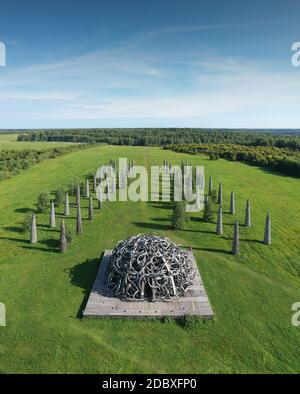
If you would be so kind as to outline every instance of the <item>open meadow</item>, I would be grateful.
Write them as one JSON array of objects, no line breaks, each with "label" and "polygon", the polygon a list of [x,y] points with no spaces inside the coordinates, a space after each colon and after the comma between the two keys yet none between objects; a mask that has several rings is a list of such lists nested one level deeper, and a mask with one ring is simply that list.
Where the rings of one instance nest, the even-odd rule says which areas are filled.
[{"label": "open meadow", "polygon": [[[300,183],[298,179],[237,162],[210,159],[206,156],[183,154],[157,148],[142,147],[99,146],[70,153],[52,160],[46,160],[0,183],[0,302],[5,303],[7,311],[7,327],[0,327],[0,373],[224,373],[278,372],[293,373],[300,372],[300,329],[291,325],[292,303],[299,301],[300,273],[300,245],[299,241],[300,217],[299,203]],[[80,317],[97,272],[100,254],[106,249],[112,249],[119,240],[138,233],[156,233],[167,237],[184,247],[192,247],[215,316],[213,321],[202,322],[190,329],[183,327],[176,321],[103,319],[85,320]],[[91,224],[87,219],[89,201],[82,199],[83,235],[76,236],[65,255],[58,253],[59,223],[63,213],[63,206],[57,209],[57,229],[49,228],[49,213],[37,215],[38,243],[31,246],[28,235],[19,230],[26,210],[36,208],[37,196],[43,192],[53,192],[61,187],[66,190],[72,181],[89,175],[101,165],[124,156],[138,164],[162,166],[163,160],[179,165],[184,158],[194,165],[205,165],[206,181],[212,175],[215,188],[222,181],[224,197],[223,214],[224,236],[215,235],[216,224],[203,222],[202,213],[192,213],[186,230],[173,230],[170,225],[171,204],[159,202],[105,202],[102,210],[95,209],[95,219]],[[0,150],[6,145],[34,149],[53,144],[45,143],[16,142],[11,134],[7,140],[0,134]],[[240,222],[240,234],[241,252],[239,256],[231,255],[233,224],[236,219]],[[266,212],[272,216],[272,246],[262,244]],[[253,226],[249,229],[243,226],[247,198],[251,201]],[[235,191],[236,216],[228,214],[230,191]],[[72,198],[71,215],[65,222],[75,230],[76,222],[76,209]]]},{"label": "open meadow", "polygon": [[0,151],[3,150],[19,150],[28,149],[39,150],[43,150],[56,147],[67,146],[71,144],[72,143],[66,142],[33,142],[35,143],[25,141],[21,143],[17,141],[18,134],[1,134],[0,132]]}]

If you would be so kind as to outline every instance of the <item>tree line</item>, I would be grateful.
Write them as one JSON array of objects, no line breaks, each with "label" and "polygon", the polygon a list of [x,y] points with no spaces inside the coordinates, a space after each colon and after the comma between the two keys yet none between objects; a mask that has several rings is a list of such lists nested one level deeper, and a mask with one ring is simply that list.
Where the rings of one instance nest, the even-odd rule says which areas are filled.
[{"label": "tree line", "polygon": [[137,128],[133,129],[121,128],[99,128],[95,129],[65,129],[25,131],[19,134],[18,141],[54,141],[88,143],[104,143],[112,145],[151,146],[162,146],[184,144],[236,144],[246,146],[262,146],[283,148],[287,148],[293,150],[300,150],[300,137],[299,132],[283,131],[274,132],[268,131],[242,130],[207,129],[185,128]]},{"label": "tree line", "polygon": [[62,147],[57,147],[48,149],[40,150],[25,149],[20,151],[14,150],[4,150],[0,151],[0,180],[8,179],[12,176],[17,174],[21,171],[27,169],[33,165],[42,161],[46,159],[56,158],[57,157],[85,147],[85,145],[79,144],[81,145],[73,145]]},{"label": "tree line", "polygon": [[290,175],[300,177],[300,152],[291,149],[266,146],[267,147],[257,146],[248,146],[228,144],[203,144],[199,145],[195,144],[183,145],[172,145],[164,148],[166,149],[170,149],[177,152],[193,154],[203,153],[209,155],[211,160],[222,158],[232,161],[238,161],[257,166],[269,168],[275,171],[281,172]]}]

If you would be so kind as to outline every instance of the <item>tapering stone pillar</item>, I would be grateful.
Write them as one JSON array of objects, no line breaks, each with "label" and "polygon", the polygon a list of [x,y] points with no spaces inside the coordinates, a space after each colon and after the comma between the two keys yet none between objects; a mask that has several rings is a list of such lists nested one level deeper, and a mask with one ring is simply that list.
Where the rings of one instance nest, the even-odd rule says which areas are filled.
[{"label": "tapering stone pillar", "polygon": [[97,186],[97,181],[96,174],[93,174],[93,188],[94,192],[96,192]]},{"label": "tapering stone pillar", "polygon": [[52,200],[51,204],[50,219],[50,226],[51,228],[55,228],[56,226],[55,210],[54,202]]},{"label": "tapering stone pillar", "polygon": [[235,214],[235,196],[233,191],[231,192],[230,201],[230,214],[233,215]]},{"label": "tapering stone pillar", "polygon": [[270,214],[268,213],[266,217],[265,225],[265,229],[264,242],[266,245],[270,245],[271,243],[271,223]]},{"label": "tapering stone pillar", "polygon": [[217,222],[216,229],[216,233],[219,235],[223,235],[223,228],[222,211],[222,207],[220,206],[218,210]]},{"label": "tapering stone pillar", "polygon": [[31,230],[30,243],[33,244],[37,242],[37,234],[36,219],[36,215],[34,214],[32,215],[31,226]]},{"label": "tapering stone pillar", "polygon": [[245,226],[247,227],[251,227],[252,223],[251,222],[251,213],[250,200],[248,199],[246,204],[245,221]]},{"label": "tapering stone pillar", "polygon": [[81,209],[79,204],[77,207],[77,219],[76,228],[76,232],[78,235],[82,234],[82,224]]},{"label": "tapering stone pillar", "polygon": [[60,236],[60,252],[63,253],[67,250],[67,244],[66,231],[65,227],[64,220],[61,221]]},{"label": "tapering stone pillar", "polygon": [[223,203],[223,192],[222,183],[219,184],[218,200],[218,204],[222,205]]},{"label": "tapering stone pillar", "polygon": [[76,194],[76,205],[77,207],[80,206],[80,185],[77,185]]},{"label": "tapering stone pillar", "polygon": [[210,175],[209,182],[208,194],[211,195],[213,188],[213,181],[211,176]]},{"label": "tapering stone pillar", "polygon": [[239,226],[237,220],[234,225],[233,241],[232,244],[232,254],[234,255],[238,255],[240,251],[239,236]]},{"label": "tapering stone pillar", "polygon": [[64,216],[69,216],[70,212],[69,207],[69,199],[68,192],[65,193],[64,209]]},{"label": "tapering stone pillar", "polygon": [[89,183],[89,179],[86,179],[86,184],[85,197],[88,199],[90,196]]},{"label": "tapering stone pillar", "polygon": [[89,201],[89,221],[93,221],[94,217],[93,204],[93,199],[91,195],[90,194]]}]

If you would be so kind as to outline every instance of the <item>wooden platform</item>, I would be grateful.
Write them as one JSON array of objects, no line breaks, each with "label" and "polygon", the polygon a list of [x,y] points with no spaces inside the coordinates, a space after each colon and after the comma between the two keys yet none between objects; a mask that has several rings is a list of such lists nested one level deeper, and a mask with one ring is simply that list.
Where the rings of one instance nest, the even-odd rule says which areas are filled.
[{"label": "wooden platform", "polygon": [[188,290],[184,296],[172,301],[158,301],[154,302],[146,301],[137,301],[127,302],[111,296],[106,290],[105,279],[105,274],[107,266],[109,262],[112,251],[107,249],[103,256],[94,284],[85,309],[83,313],[83,317],[90,318],[113,317],[119,318],[132,317],[138,317],[161,318],[168,316],[175,318],[190,314],[193,315],[198,315],[205,319],[211,319],[214,315],[208,299],[199,271],[192,252],[188,251],[190,259],[194,262],[196,270],[196,275],[193,281],[193,285]]}]

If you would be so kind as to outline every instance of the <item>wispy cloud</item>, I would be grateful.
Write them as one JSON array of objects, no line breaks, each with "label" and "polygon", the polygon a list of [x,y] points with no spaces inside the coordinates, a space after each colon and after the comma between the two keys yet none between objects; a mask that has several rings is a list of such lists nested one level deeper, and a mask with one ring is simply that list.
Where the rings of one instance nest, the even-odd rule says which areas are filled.
[{"label": "wispy cloud", "polygon": [[[126,119],[130,120],[157,119],[169,119],[171,125],[174,119],[184,121],[188,119],[199,127],[199,120],[213,122],[218,123],[221,114],[232,117],[241,118],[243,114],[247,114],[247,119],[256,116],[260,121],[265,113],[266,124],[261,124],[261,127],[269,127],[275,118],[274,126],[296,127],[300,121],[299,108],[300,100],[299,96],[300,80],[294,69],[284,70],[276,69],[271,63],[253,62],[246,59],[218,55],[212,50],[193,52],[187,50],[181,53],[145,53],[138,50],[127,51],[126,45],[108,50],[100,50],[80,56],[46,64],[38,64],[23,68],[8,68],[0,73],[0,119],[15,111],[23,121],[32,119],[49,120],[83,120]],[[145,38],[160,34],[208,29],[219,29],[226,28],[226,24],[213,26],[180,26],[168,27],[142,33],[134,37],[135,43],[139,43]],[[282,116],[282,124],[277,123]],[[208,125],[201,122],[202,127]]]}]

